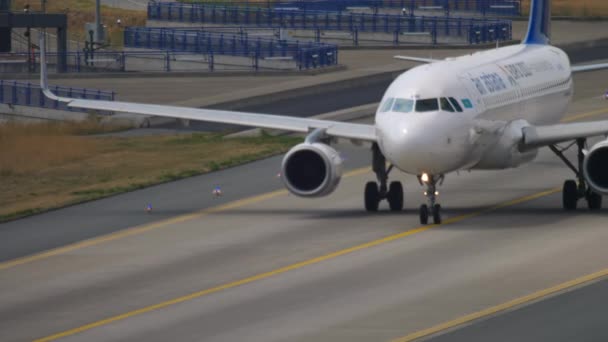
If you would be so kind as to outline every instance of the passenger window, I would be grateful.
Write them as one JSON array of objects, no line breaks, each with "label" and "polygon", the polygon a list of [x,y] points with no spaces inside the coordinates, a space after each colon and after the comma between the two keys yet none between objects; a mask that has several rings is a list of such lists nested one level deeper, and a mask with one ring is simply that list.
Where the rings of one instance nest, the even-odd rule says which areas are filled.
[{"label": "passenger window", "polygon": [[413,111],[414,104],[414,100],[401,99],[397,98],[394,102],[393,109],[391,109],[395,112],[405,113],[409,113]]},{"label": "passenger window", "polygon": [[449,112],[455,112],[454,108],[451,105],[447,98],[440,98],[441,110]]},{"label": "passenger window", "polygon": [[450,97],[449,100],[455,109],[459,112],[463,112],[463,110],[462,108],[456,99],[452,97]]},{"label": "passenger window", "polygon": [[416,103],[416,112],[423,112],[438,111],[439,109],[438,99],[434,98],[432,99],[427,99],[417,100]]},{"label": "passenger window", "polygon": [[381,107],[380,112],[388,112],[391,108],[393,104],[394,100],[394,98],[388,98]]}]

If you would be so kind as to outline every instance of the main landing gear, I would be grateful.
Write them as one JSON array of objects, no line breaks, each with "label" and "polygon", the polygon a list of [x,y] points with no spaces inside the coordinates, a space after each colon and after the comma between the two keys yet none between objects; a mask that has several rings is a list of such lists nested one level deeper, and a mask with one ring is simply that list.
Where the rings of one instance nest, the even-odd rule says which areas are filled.
[{"label": "main landing gear", "polygon": [[[593,191],[588,185],[582,173],[584,158],[584,153],[583,151],[586,147],[586,139],[577,139],[576,142],[562,149],[560,149],[554,145],[549,146],[552,151],[575,173],[577,180],[567,180],[564,182],[562,195],[563,205],[563,209],[570,211],[576,210],[579,199],[586,199],[589,210],[598,210],[602,208],[602,196]],[[578,168],[574,165],[564,156],[563,152],[574,145],[577,146],[578,152],[577,156],[578,162]]]},{"label": "main landing gear", "polygon": [[432,175],[423,174],[418,177],[419,181],[422,185],[426,185],[427,188],[424,194],[427,198],[427,204],[421,205],[419,211],[420,219],[420,223],[424,225],[428,224],[429,217],[432,217],[434,224],[441,224],[442,220],[441,215],[441,205],[436,203],[436,200],[439,193],[436,188],[437,188],[437,183],[441,184],[444,179],[443,175],[437,177]]},{"label": "main landing gear", "polygon": [[387,199],[391,211],[399,211],[403,210],[404,204],[404,196],[402,182],[395,181],[390,183],[388,187],[388,176],[393,168],[392,164],[387,170],[386,165],[386,161],[377,144],[374,143],[372,147],[372,168],[377,178],[378,182],[368,182],[365,187],[365,194],[364,198],[366,210],[370,212],[376,212],[378,209],[380,201]]}]

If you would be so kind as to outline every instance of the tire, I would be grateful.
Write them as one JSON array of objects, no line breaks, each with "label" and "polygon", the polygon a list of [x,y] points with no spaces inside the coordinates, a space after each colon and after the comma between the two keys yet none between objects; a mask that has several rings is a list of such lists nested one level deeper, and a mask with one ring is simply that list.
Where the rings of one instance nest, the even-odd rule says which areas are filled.
[{"label": "tire", "polygon": [[379,196],[379,191],[378,186],[376,182],[368,182],[365,187],[364,199],[365,205],[365,209],[369,212],[374,212],[378,211],[379,201],[380,201]]},{"label": "tire", "polygon": [[429,210],[427,205],[424,204],[420,206],[419,214],[420,216],[420,223],[423,225],[427,225],[428,223],[429,214]]},{"label": "tire", "polygon": [[573,180],[568,180],[564,182],[563,189],[563,208],[568,211],[573,211],[577,209],[578,195],[578,188],[577,183]]},{"label": "tire", "polygon": [[602,207],[602,202],[603,198],[602,195],[598,194],[594,192],[590,192],[587,196],[587,198],[588,208],[593,211],[600,210]]},{"label": "tire", "polygon": [[441,207],[439,204],[435,204],[433,208],[433,220],[434,224],[440,224],[442,223],[441,214]]},{"label": "tire", "polygon": [[404,204],[404,198],[403,187],[401,183],[396,181],[390,184],[389,191],[387,195],[387,199],[389,203],[390,211],[402,211]]}]

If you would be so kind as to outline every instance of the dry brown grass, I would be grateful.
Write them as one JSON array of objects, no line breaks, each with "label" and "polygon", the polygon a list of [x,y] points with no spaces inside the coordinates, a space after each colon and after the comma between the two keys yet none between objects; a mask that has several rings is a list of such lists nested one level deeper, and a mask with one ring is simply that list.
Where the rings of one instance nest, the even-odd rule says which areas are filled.
[{"label": "dry brown grass", "polygon": [[[94,21],[94,0],[49,0],[47,3],[47,12],[52,13],[65,13],[68,17],[68,31],[70,39],[84,42],[86,37],[85,28],[84,30],[85,23]],[[123,41],[122,28],[116,25],[116,20],[120,18],[123,26],[145,26],[147,16],[146,11],[126,10],[106,6],[102,6],[101,10],[103,24],[107,26],[107,35],[109,44],[116,47],[123,45]],[[41,11],[40,0],[13,0],[13,8],[17,10],[22,10],[25,4],[29,3],[32,11]]]},{"label": "dry brown grass", "polygon": [[243,139],[224,139],[219,135],[202,134],[171,136],[130,137],[84,136],[79,134],[109,130],[94,123],[77,124],[52,124],[34,125],[12,124],[0,126],[0,221],[74,203],[97,198],[219,169],[285,151],[298,140],[284,137],[266,137]]},{"label": "dry brown grass", "polygon": [[[552,15],[557,16],[587,17],[608,17],[608,0],[552,0]],[[527,15],[530,4],[530,0],[522,0],[523,13]]]}]

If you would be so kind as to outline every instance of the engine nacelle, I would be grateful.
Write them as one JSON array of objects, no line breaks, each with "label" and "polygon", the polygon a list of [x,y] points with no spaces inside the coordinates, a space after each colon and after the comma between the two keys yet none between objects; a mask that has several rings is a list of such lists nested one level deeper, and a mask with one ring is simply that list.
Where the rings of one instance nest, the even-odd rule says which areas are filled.
[{"label": "engine nacelle", "polygon": [[516,120],[508,124],[498,132],[497,142],[483,155],[480,161],[474,168],[477,169],[491,170],[513,168],[517,167],[525,163],[533,161],[538,154],[538,149],[520,152],[519,145],[523,138],[523,128],[530,126],[528,122],[524,120]]},{"label": "engine nacelle", "polygon": [[589,186],[596,192],[603,195],[608,195],[608,139],[593,146],[586,155],[583,164],[583,175]]},{"label": "engine nacelle", "polygon": [[342,174],[342,158],[336,150],[326,144],[320,143],[302,143],[291,149],[285,156],[282,163],[282,178],[285,185],[290,192],[301,197],[320,197],[329,195],[336,189],[340,181]]}]

